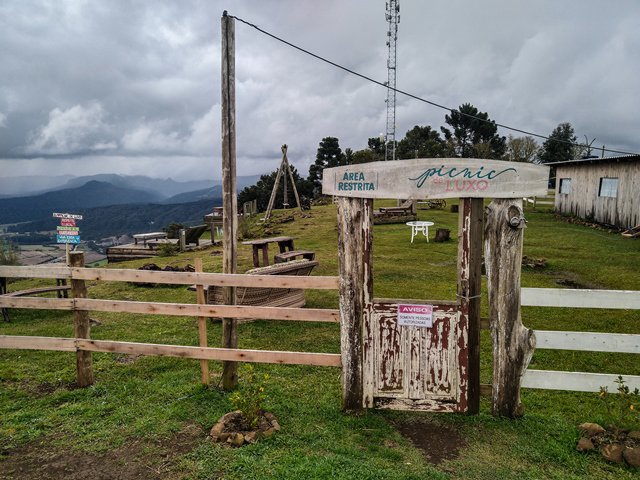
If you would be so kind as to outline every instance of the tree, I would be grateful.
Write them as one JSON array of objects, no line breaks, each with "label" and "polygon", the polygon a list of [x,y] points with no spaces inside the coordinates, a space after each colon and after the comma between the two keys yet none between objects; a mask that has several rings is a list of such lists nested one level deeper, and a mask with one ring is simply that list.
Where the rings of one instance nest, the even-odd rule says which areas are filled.
[{"label": "tree", "polygon": [[[238,195],[238,205],[251,201],[256,199],[258,211],[266,211],[277,175],[278,169],[269,174],[262,175],[256,184],[251,186],[245,187]],[[305,179],[301,177],[294,166],[290,165],[297,189],[302,201],[302,196],[311,197],[313,193],[313,186]],[[275,208],[279,208],[283,202],[283,180],[281,180],[276,197],[275,204]],[[294,198],[292,189],[289,186],[289,203]],[[288,173],[284,172],[287,176],[288,181]]]},{"label": "tree", "polygon": [[471,104],[467,103],[460,106],[458,110],[451,110],[451,115],[445,115],[445,122],[453,128],[453,132],[445,127],[440,127],[445,139],[453,148],[453,153],[457,156],[465,158],[475,157],[499,159],[503,157],[506,149],[506,137],[497,135],[497,124],[491,120],[486,112],[481,112]]},{"label": "tree", "polygon": [[406,133],[405,137],[398,143],[396,154],[398,159],[421,158],[443,157],[446,152],[446,144],[437,131],[432,129],[431,126],[416,126]]},{"label": "tree", "polygon": [[325,137],[319,144],[317,151],[315,163],[310,166],[308,179],[313,185],[314,193],[319,194],[321,190],[322,180],[322,172],[325,168],[329,168],[346,164],[346,158],[340,147],[338,138],[334,137]]},{"label": "tree", "polygon": [[570,123],[566,122],[558,125],[544,142],[538,153],[538,159],[540,163],[546,163],[563,161],[567,161],[574,158],[575,151],[574,144],[577,138],[574,133],[574,130]]},{"label": "tree", "polygon": [[522,162],[532,162],[535,160],[539,147],[534,138],[530,136],[516,137],[509,135],[507,142],[507,150],[504,159],[509,161]]}]

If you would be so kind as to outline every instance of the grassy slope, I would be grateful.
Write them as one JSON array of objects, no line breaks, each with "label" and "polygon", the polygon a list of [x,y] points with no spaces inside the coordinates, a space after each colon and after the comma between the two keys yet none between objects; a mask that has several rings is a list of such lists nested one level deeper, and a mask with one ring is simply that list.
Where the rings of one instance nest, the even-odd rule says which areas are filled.
[{"label": "grassy slope", "polygon": [[[522,395],[528,414],[518,422],[492,418],[486,401],[478,417],[445,415],[425,416],[460,431],[469,442],[458,458],[434,468],[387,423],[391,419],[407,419],[426,415],[375,411],[355,419],[340,413],[340,382],[338,370],[330,368],[258,365],[256,370],[271,374],[269,407],[279,419],[284,429],[272,438],[242,449],[227,449],[205,442],[181,461],[179,473],[198,479],[223,474],[225,478],[506,478],[636,478],[636,474],[624,467],[607,465],[597,457],[575,453],[576,424],[585,421],[606,421],[606,412],[594,394],[587,394],[525,390]],[[99,452],[141,437],[153,439],[172,435],[191,421],[207,429],[231,407],[226,394],[214,388],[207,390],[198,386],[199,362],[147,357],[125,365],[114,355],[94,354],[96,386],[71,391],[63,386],[74,379],[74,356],[65,352],[0,351],[0,453],[45,435],[54,446]],[[549,267],[541,272],[523,271],[523,286],[552,287],[560,277],[593,287],[640,290],[640,277],[634,264],[640,244],[614,235],[562,222],[545,213],[528,213],[524,254],[548,259]],[[408,226],[386,225],[374,227],[375,295],[381,297],[451,299],[455,297],[456,241],[440,244],[417,239],[410,245]],[[339,352],[339,331],[336,325],[260,321],[239,326],[241,347],[262,349]],[[103,324],[92,329],[92,338],[197,345],[196,319],[101,313],[91,314]],[[525,324],[534,328],[639,333],[640,312],[527,308],[522,311]],[[295,222],[272,225],[270,234],[288,234],[296,237],[296,247],[315,250],[320,264],[315,274],[335,275],[337,271],[337,241],[334,206],[312,209],[310,217],[296,218]],[[541,350],[534,355],[533,368],[640,374],[640,364],[634,356]],[[1,334],[72,336],[72,316],[63,312],[12,311],[13,323],[0,325]],[[194,302],[194,294],[179,287],[143,288],[121,283],[91,283],[90,297],[138,300]],[[436,221],[436,227],[449,228],[456,239],[457,215],[444,211],[419,211],[419,219]],[[308,307],[336,307],[336,292],[312,291],[306,293]],[[488,332],[483,332],[482,369],[483,382],[490,381],[491,345]],[[221,271],[221,256],[203,251],[205,271]],[[251,267],[250,248],[240,246],[239,272]],[[209,345],[220,344],[221,326],[209,324]],[[192,262],[192,253],[158,260],[158,264]],[[220,364],[211,362],[215,382],[220,377]],[[43,384],[53,392],[41,395]],[[127,264],[135,268],[144,262],[140,261]]]}]

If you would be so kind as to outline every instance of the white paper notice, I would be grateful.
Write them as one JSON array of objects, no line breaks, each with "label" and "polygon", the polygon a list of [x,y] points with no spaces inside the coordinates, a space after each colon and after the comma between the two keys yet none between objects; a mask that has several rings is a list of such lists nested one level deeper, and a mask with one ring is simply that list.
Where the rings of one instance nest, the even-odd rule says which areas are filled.
[{"label": "white paper notice", "polygon": [[433,305],[428,305],[398,304],[398,325],[403,326],[432,327],[433,323]]}]

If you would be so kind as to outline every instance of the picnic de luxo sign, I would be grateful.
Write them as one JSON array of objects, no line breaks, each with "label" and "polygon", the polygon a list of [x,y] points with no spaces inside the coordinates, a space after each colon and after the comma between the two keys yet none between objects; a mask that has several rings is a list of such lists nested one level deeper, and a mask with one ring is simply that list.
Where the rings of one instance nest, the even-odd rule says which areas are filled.
[{"label": "picnic de luxo sign", "polygon": [[399,198],[412,199],[468,197],[473,198],[513,198],[535,195],[546,195],[548,187],[549,167],[527,163],[468,158],[432,158],[377,162],[329,168],[323,171],[322,193],[328,195],[363,198]]},{"label": "picnic de luxo sign", "polygon": [[79,227],[76,226],[76,220],[81,220],[83,219],[82,215],[63,213],[53,213],[53,218],[60,218],[60,224],[57,228],[56,243],[63,244],[80,244],[80,238]]}]

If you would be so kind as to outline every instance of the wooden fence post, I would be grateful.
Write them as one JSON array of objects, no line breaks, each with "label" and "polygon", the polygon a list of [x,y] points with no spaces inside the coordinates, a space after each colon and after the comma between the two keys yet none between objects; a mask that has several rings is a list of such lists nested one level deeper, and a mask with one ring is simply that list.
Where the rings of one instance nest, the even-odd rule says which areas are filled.
[{"label": "wooden fence post", "polygon": [[[84,387],[92,385],[94,381],[92,366],[92,355],[90,351],[76,350],[76,359],[77,382],[80,387]],[[85,310],[78,310],[74,308],[74,337],[78,339],[90,339],[90,325],[89,312]],[[71,286],[72,298],[87,299],[87,290],[84,280],[77,280],[71,279]],[[69,252],[69,265],[73,268],[80,268],[84,267],[84,252]]]},{"label": "wooden fence post", "polygon": [[366,307],[371,302],[373,293],[372,280],[372,212],[373,200],[369,199],[338,197],[337,201],[338,233],[338,250],[340,281],[339,286],[341,331],[342,379],[342,407],[344,411],[358,412],[363,409],[363,319]]},{"label": "wooden fence post", "polygon": [[459,239],[458,268],[458,295],[463,315],[467,315],[468,341],[468,358],[460,360],[468,361],[467,368],[467,414],[478,414],[480,407],[480,324],[482,243],[483,205],[483,198],[461,198],[460,202],[458,235]]},{"label": "wooden fence post", "polygon": [[[199,345],[201,347],[207,347],[207,332],[206,317],[200,316],[198,319]],[[207,386],[210,385],[210,380],[209,369],[207,360],[200,360],[201,370],[201,378],[202,384]],[[198,283],[196,286],[196,291],[197,303],[201,305],[207,304],[206,303],[204,288],[202,284]],[[203,273],[202,258],[197,257],[194,259],[195,271],[198,273]]]},{"label": "wooden fence post", "polygon": [[493,373],[492,410],[494,415],[512,418],[522,416],[524,412],[520,399],[520,390],[521,380],[535,349],[535,333],[522,325],[520,309],[521,303],[520,285],[524,220],[522,208],[522,199],[494,199],[487,208],[487,216],[485,230],[485,260],[488,283],[489,315],[493,346]]},{"label": "wooden fence post", "polygon": [[[222,168],[223,196],[223,273],[236,273],[237,267],[237,224],[236,157],[235,85],[235,20],[224,11],[221,21],[221,77],[221,82]],[[223,348],[237,348],[238,341],[237,334],[237,320],[233,318],[223,318]],[[224,361],[223,365],[222,382],[224,390],[229,390],[235,388],[237,384],[237,362]],[[236,305],[236,287],[225,287],[223,291],[224,304],[229,305]]]}]

